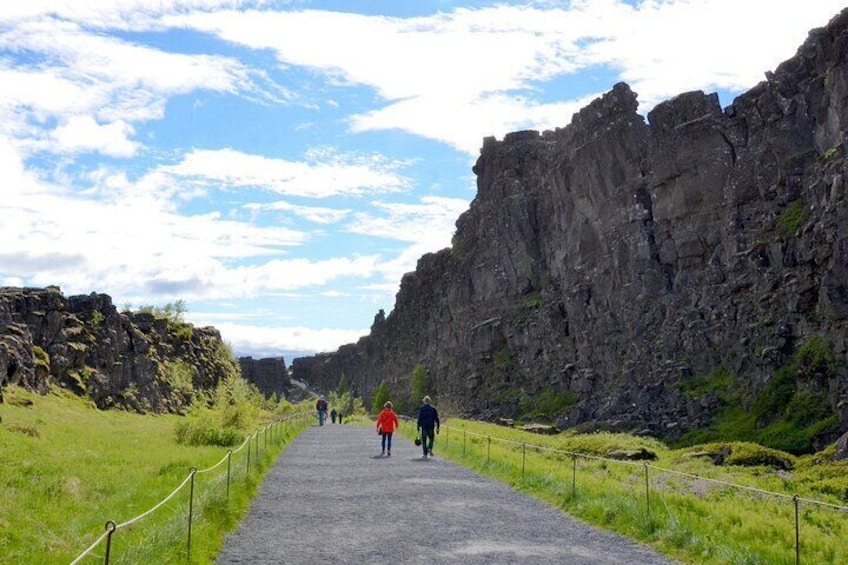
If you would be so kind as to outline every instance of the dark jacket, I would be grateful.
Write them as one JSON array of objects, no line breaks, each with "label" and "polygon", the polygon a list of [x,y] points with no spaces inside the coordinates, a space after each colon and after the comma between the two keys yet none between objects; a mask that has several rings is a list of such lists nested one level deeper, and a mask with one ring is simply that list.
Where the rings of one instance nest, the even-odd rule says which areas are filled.
[{"label": "dark jacket", "polygon": [[419,411],[417,423],[418,427],[427,428],[439,427],[440,423],[438,412],[435,407],[429,404],[424,404]]}]

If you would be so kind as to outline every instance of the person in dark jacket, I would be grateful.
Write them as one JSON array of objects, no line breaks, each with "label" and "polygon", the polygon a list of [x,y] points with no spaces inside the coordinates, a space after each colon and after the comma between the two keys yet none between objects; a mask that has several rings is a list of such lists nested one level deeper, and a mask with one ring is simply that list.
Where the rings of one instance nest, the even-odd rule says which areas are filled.
[{"label": "person in dark jacket", "polygon": [[428,395],[423,398],[423,404],[419,410],[417,425],[420,434],[423,451],[423,457],[426,458],[433,455],[433,447],[435,435],[439,433],[440,423],[438,412],[436,408],[431,405],[431,399]]},{"label": "person in dark jacket", "polygon": [[325,421],[327,417],[327,413],[328,405],[327,401],[323,395],[321,395],[316,403],[316,408],[320,426],[323,426]]}]

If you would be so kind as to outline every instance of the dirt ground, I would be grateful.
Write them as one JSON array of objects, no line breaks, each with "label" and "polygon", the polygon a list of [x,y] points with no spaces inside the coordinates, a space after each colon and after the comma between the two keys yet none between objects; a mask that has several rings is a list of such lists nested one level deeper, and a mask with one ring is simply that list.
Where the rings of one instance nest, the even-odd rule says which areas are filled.
[{"label": "dirt ground", "polygon": [[360,426],[328,424],[307,429],[283,452],[264,480],[259,493],[241,527],[227,538],[217,564],[306,564],[317,563],[350,564],[396,563],[411,564],[516,564],[669,565],[677,563],[629,539],[585,525],[541,502],[440,458],[438,450],[441,437],[437,436],[434,459],[422,459],[420,448],[395,435],[391,457],[381,457],[379,438],[374,430]]}]

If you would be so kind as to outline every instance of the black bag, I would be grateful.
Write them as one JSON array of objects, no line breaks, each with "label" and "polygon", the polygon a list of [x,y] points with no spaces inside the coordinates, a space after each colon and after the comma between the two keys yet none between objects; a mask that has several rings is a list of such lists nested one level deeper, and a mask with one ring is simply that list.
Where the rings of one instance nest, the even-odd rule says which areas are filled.
[{"label": "black bag", "polygon": [[417,436],[414,440],[415,445],[417,446],[421,446],[422,442],[421,438]]}]

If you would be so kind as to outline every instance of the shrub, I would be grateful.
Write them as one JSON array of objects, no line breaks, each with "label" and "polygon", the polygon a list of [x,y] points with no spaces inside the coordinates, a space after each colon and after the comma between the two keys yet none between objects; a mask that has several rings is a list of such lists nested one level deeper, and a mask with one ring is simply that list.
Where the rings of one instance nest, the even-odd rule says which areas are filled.
[{"label": "shrub", "polygon": [[800,200],[797,200],[788,205],[787,208],[780,213],[775,222],[775,228],[779,236],[786,238],[794,235],[807,219],[809,216],[809,212]]},{"label": "shrub", "polygon": [[173,392],[180,396],[184,404],[190,404],[194,400],[196,391],[193,382],[195,371],[193,367],[187,362],[182,360],[176,361],[167,361],[164,365],[164,371],[165,379]]},{"label": "shrub", "polygon": [[372,400],[372,412],[376,414],[382,409],[386,401],[390,400],[390,393],[387,385],[385,382],[381,382],[381,383],[374,393]]},{"label": "shrub", "polygon": [[212,446],[231,447],[239,444],[244,440],[245,434],[237,428],[217,424],[210,415],[203,416],[178,423],[175,428],[175,435],[177,443],[195,446]]},{"label": "shrub", "polygon": [[431,381],[429,373],[425,365],[418,364],[412,372],[411,381],[411,389],[412,389],[410,401],[412,406],[417,406],[425,395],[429,394],[433,396],[431,389]]},{"label": "shrub", "polygon": [[767,466],[790,471],[794,466],[796,460],[794,456],[788,453],[749,442],[717,442],[697,446],[691,449],[686,450],[682,453],[692,456],[706,456],[713,460],[717,465],[756,466]]}]

